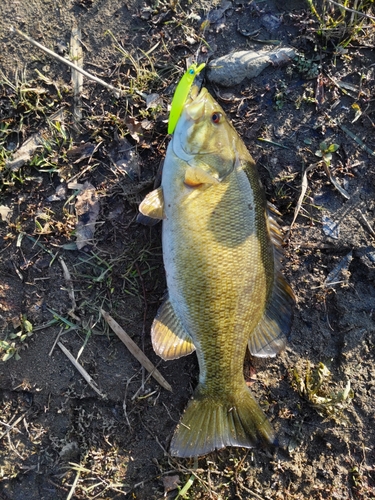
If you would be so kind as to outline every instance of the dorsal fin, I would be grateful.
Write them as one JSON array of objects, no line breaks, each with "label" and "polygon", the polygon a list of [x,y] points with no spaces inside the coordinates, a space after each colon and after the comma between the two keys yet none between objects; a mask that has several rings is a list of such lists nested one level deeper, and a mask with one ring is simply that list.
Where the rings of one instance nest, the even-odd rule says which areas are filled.
[{"label": "dorsal fin", "polygon": [[187,331],[184,328],[179,319],[176,315],[172,305],[168,299],[166,299],[159,309],[156,317],[153,322],[151,329],[151,337],[154,350],[162,359],[167,360],[176,359],[189,354],[195,350],[195,347],[191,338]]},{"label": "dorsal fin", "polygon": [[[295,302],[294,293],[284,278],[280,271],[281,264],[280,261],[282,250],[282,235],[278,223],[273,217],[268,216],[268,224],[270,237],[274,247],[275,273],[275,277],[272,291],[264,314],[257,326],[251,334],[248,343],[249,350],[252,355],[260,357],[273,357],[285,347],[290,331],[293,315],[293,306]],[[277,213],[276,209],[272,211]]]}]

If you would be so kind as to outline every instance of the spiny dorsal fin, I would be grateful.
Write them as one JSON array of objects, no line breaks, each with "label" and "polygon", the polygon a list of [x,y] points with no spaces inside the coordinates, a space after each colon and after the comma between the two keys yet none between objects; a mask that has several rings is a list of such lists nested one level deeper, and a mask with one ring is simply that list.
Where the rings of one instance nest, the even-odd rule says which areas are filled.
[{"label": "spiny dorsal fin", "polygon": [[160,307],[156,317],[153,322],[151,329],[151,337],[154,350],[162,359],[167,360],[176,359],[189,354],[195,350],[195,347],[191,338],[184,328],[174,311],[174,310],[168,298]]},{"label": "spiny dorsal fin", "polygon": [[267,202],[267,207],[269,214],[271,213],[276,215],[277,217],[281,217],[282,215],[275,205],[272,203],[268,201]]},{"label": "spiny dorsal fin", "polygon": [[165,219],[166,217],[164,210],[164,200],[162,186],[148,193],[144,199],[139,206],[139,211],[145,216],[155,219]]},{"label": "spiny dorsal fin", "polygon": [[251,354],[260,357],[271,357],[276,355],[285,347],[290,331],[293,315],[293,307],[295,302],[295,298],[292,290],[282,275],[280,271],[281,264],[280,259],[282,251],[282,235],[278,224],[274,218],[269,215],[268,222],[270,237],[274,247],[275,273],[275,279],[273,287],[264,315],[253,332],[248,342],[248,346]]}]

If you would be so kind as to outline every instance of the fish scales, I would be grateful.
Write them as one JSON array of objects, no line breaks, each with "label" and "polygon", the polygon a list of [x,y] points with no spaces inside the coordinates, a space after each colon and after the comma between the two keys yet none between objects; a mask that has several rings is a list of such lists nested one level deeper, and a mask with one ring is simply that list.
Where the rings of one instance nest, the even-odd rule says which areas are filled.
[{"label": "fish scales", "polygon": [[[252,199],[247,205],[239,202],[245,193],[252,198],[252,191],[243,172],[237,172],[212,190],[206,189],[192,197],[188,186],[181,192],[178,182],[174,182],[177,159],[170,155],[173,170],[172,185],[167,180],[163,185],[167,216],[163,229],[163,249],[168,277],[168,290],[173,307],[181,319],[186,330],[191,333],[194,343],[201,346],[197,353],[205,352],[202,367],[212,358],[220,371],[232,362],[236,371],[229,369],[218,380],[215,373],[209,373],[209,382],[216,386],[222,385],[224,375],[231,379],[237,371],[242,376],[242,369],[238,356],[243,358],[248,338],[247,331],[254,329],[262,315],[267,293],[265,270],[262,264],[262,250],[267,253],[266,238],[258,238],[254,211],[248,208],[249,204],[255,204]],[[181,184],[184,178],[184,164],[181,166]],[[200,369],[200,378],[203,383],[203,370]],[[174,216],[168,217],[169,210]]]},{"label": "fish scales", "polygon": [[172,439],[171,454],[184,457],[201,455],[226,446],[254,446],[260,442],[274,443],[275,436],[271,426],[246,385],[243,374],[243,364],[247,346],[257,356],[273,356],[284,346],[292,318],[293,293],[281,275],[279,269],[277,245],[280,238],[274,221],[269,222],[266,201],[253,160],[239,136],[226,118],[224,112],[206,90],[202,89],[198,96],[196,89],[185,105],[166,155],[158,196],[148,195],[140,207],[142,214],[155,216],[154,198],[161,200],[158,216],[163,219],[163,253],[169,297],[160,309],[152,327],[152,340],[155,351],[165,359],[174,359],[196,350],[199,364],[199,384]]}]

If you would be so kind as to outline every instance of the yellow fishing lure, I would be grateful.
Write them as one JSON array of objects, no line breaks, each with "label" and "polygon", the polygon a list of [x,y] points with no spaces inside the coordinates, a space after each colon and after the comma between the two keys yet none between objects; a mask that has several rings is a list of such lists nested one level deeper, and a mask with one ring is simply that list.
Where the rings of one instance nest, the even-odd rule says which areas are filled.
[{"label": "yellow fishing lure", "polygon": [[168,135],[173,133],[181,114],[190,90],[193,84],[195,78],[201,71],[205,67],[205,63],[200,64],[198,67],[196,63],[193,63],[188,69],[182,77],[176,88],[172,101],[168,124]]}]

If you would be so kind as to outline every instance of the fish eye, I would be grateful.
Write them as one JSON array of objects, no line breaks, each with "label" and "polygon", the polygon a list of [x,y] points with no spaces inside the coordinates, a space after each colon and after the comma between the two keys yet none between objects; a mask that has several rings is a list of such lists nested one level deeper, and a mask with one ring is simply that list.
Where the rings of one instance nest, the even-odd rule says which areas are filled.
[{"label": "fish eye", "polygon": [[195,71],[192,67],[189,71],[189,74],[194,75],[195,73]]},{"label": "fish eye", "polygon": [[222,116],[220,112],[214,112],[211,117],[212,122],[216,124],[218,124],[221,120],[221,116]]}]

